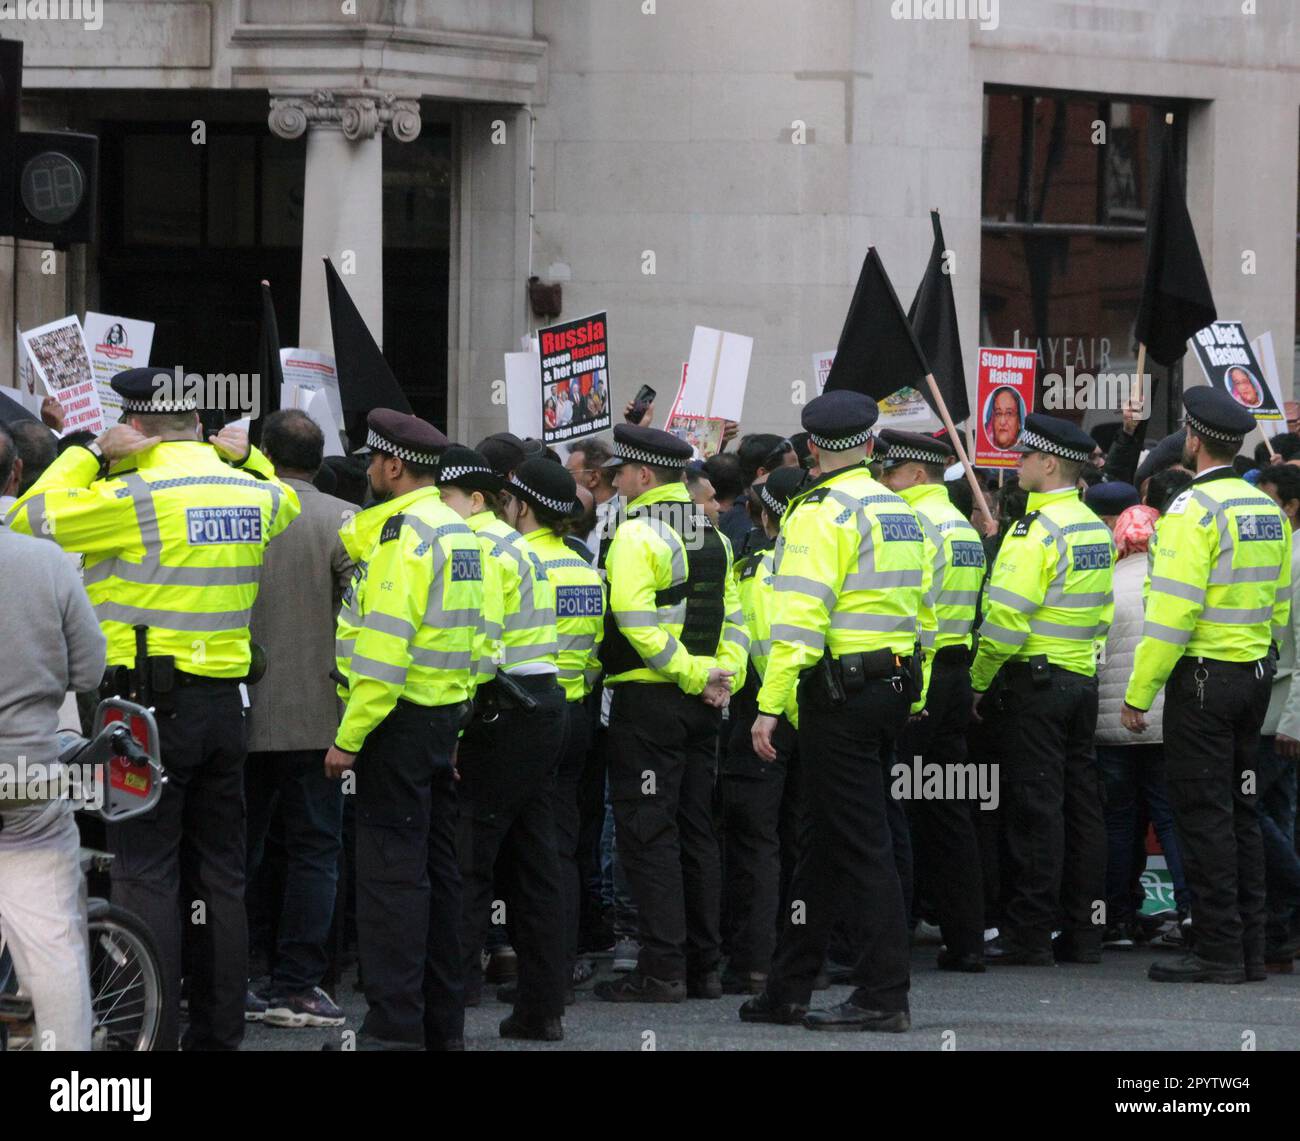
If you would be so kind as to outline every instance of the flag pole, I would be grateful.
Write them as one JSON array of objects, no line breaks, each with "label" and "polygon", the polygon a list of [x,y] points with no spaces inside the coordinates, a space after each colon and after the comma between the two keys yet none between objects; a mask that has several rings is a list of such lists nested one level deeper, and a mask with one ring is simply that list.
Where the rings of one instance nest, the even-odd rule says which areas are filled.
[{"label": "flag pole", "polygon": [[933,374],[927,373],[925,379],[949,436],[958,454],[974,496],[975,503],[988,522],[990,536],[996,532],[996,522],[977,479],[966,449],[955,427]]}]

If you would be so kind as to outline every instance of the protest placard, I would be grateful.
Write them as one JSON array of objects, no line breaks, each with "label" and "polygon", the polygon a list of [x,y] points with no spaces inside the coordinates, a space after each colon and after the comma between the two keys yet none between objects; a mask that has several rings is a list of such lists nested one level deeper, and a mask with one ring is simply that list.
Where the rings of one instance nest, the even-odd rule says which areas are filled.
[{"label": "protest placard", "polygon": [[84,429],[99,434],[107,427],[80,321],[74,314],[21,334],[21,340],[29,353],[36,377],[47,393],[58,400],[64,412],[63,434]]},{"label": "protest placard", "polygon": [[687,382],[682,392],[679,411],[687,415],[740,421],[754,342],[752,338],[738,334],[697,326],[692,341]]},{"label": "protest placard", "polygon": [[1018,441],[1026,416],[1033,411],[1037,355],[1034,351],[980,347],[978,353],[977,409],[979,413],[975,461],[976,467],[1015,468],[1019,463],[1019,454],[1010,450]]},{"label": "protest placard", "polygon": [[521,439],[541,438],[542,420],[542,391],[537,380],[540,370],[540,354],[528,351],[505,354],[506,401],[509,431]]},{"label": "protest placard", "polygon": [[1254,415],[1259,422],[1284,420],[1281,404],[1264,381],[1262,369],[1240,321],[1216,321],[1196,333],[1189,342],[1209,384],[1225,392]]},{"label": "protest placard", "polygon": [[[938,427],[938,419],[920,391],[908,385],[878,402],[880,416],[876,426],[877,431],[885,429],[899,429],[913,431],[924,431]],[[814,354],[812,360],[818,395],[822,394],[836,356],[836,349]]]},{"label": "protest placard", "polygon": [[691,415],[680,412],[680,407],[690,363],[684,363],[679,388],[666,422],[666,430],[689,443],[703,459],[720,453],[726,424],[725,419]]},{"label": "protest placard", "polygon": [[816,385],[816,395],[823,395],[836,354],[836,349],[822,352],[814,353],[812,358],[813,366],[813,374]]},{"label": "protest placard", "polygon": [[[1266,331],[1250,343],[1261,366],[1261,374],[1273,402],[1281,406],[1281,388],[1278,376],[1278,369],[1272,335],[1270,331]],[[1287,431],[1286,420],[1265,420],[1256,422],[1259,430],[1267,439]]]},{"label": "protest placard", "polygon": [[83,329],[100,403],[107,423],[117,422],[121,412],[121,399],[111,386],[112,377],[123,370],[148,366],[155,327],[154,323],[89,311],[85,314]]},{"label": "protest placard", "polygon": [[330,354],[312,349],[292,347],[279,349],[283,382],[280,395],[280,408],[295,408],[304,411],[317,423],[325,437],[325,456],[344,456],[344,421],[335,358]]},{"label": "protest placard", "polygon": [[603,312],[538,330],[542,440],[547,444],[559,443],[610,430],[612,423],[608,352],[608,331],[607,314]]}]

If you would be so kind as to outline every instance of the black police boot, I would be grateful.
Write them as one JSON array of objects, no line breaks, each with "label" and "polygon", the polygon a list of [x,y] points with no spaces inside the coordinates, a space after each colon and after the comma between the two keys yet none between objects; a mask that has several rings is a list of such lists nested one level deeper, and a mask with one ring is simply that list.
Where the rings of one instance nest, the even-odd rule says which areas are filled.
[{"label": "black police boot", "polygon": [[983,973],[987,970],[983,954],[975,953],[957,954],[946,947],[942,947],[938,952],[937,963],[938,969],[951,972],[970,973]]},{"label": "black police boot", "polygon": [[995,965],[1038,966],[1052,966],[1055,962],[1051,948],[1030,948],[1017,943],[1004,934],[985,945],[985,958],[988,963]]},{"label": "black police boot", "polygon": [[723,996],[723,989],[720,972],[716,969],[710,971],[687,975],[686,988],[687,997],[695,999],[717,1000]]},{"label": "black police boot", "polygon": [[534,1020],[522,1016],[516,1011],[501,1022],[499,1028],[500,1038],[556,1042],[564,1039],[561,1019],[557,1018]]},{"label": "black police boot", "polygon": [[867,1009],[849,1000],[827,1009],[810,1010],[802,1020],[806,1029],[829,1031],[861,1031],[899,1033],[909,1030],[911,1026],[909,1013],[902,1011],[882,1011]]},{"label": "black police boot", "polygon": [[[519,989],[518,982],[503,985],[497,988],[495,994],[498,1001],[512,1005],[516,1003],[518,999]],[[571,1006],[577,1001],[574,987],[570,986],[565,989],[565,1006]]]},{"label": "black police boot", "polygon": [[1148,977],[1151,981],[1178,983],[1209,983],[1238,984],[1247,981],[1247,971],[1241,966],[1210,961],[1189,953],[1172,963],[1160,962],[1153,963],[1148,970]]},{"label": "black police boot", "polygon": [[765,991],[744,1002],[738,1011],[740,1020],[751,1023],[768,1023],[784,1025],[793,1025],[801,1023],[808,1011],[806,1006],[794,1003],[775,1003]]},{"label": "black police boot", "polygon": [[1053,954],[1056,962],[1061,963],[1086,964],[1099,964],[1102,960],[1100,940],[1081,938],[1063,933],[1053,943]]},{"label": "black police boot", "polygon": [[733,972],[729,969],[723,973],[721,981],[724,994],[739,994],[756,995],[762,993],[766,983],[767,975],[761,972]]},{"label": "black police boot", "polygon": [[628,1003],[677,1003],[686,999],[686,986],[682,980],[662,980],[642,975],[636,970],[614,980],[604,980],[596,984],[593,991],[596,997],[606,1001]]}]

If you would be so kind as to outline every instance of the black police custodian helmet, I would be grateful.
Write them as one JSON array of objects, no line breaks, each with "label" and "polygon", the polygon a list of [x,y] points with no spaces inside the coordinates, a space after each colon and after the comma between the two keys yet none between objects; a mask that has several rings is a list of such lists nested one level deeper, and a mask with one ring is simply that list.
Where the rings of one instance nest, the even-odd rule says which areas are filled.
[{"label": "black police custodian helmet", "polygon": [[805,406],[801,419],[802,426],[809,434],[809,440],[819,448],[831,451],[845,451],[864,445],[871,437],[871,431],[879,416],[878,406],[869,396],[846,390],[837,390],[815,398]]},{"label": "black police custodian helmet", "polygon": [[184,368],[153,366],[123,370],[111,378],[110,386],[122,399],[122,411],[139,414],[173,414],[198,411],[198,399],[184,382]]},{"label": "black police custodian helmet", "polygon": [[436,479],[438,487],[451,486],[467,491],[479,491],[493,493],[500,491],[503,485],[503,478],[491,466],[485,457],[477,451],[458,445],[451,445],[442,454]]},{"label": "black police custodian helmet", "polygon": [[762,483],[757,485],[755,489],[760,503],[778,519],[783,517],[791,499],[799,490],[807,478],[806,472],[800,467],[783,466],[770,473]]},{"label": "black police custodian helmet", "polygon": [[666,431],[627,424],[620,424],[614,427],[614,456],[602,466],[616,467],[629,462],[667,468],[684,469],[693,457],[694,451],[688,443]]},{"label": "black police custodian helmet", "polygon": [[1256,427],[1255,417],[1223,391],[1208,387],[1195,387],[1187,390],[1183,396],[1187,428],[1197,435],[1224,444],[1235,444],[1239,446],[1246,435]]},{"label": "black police custodian helmet", "polygon": [[566,519],[582,512],[577,499],[575,478],[566,468],[546,458],[534,457],[524,461],[507,479],[505,491],[536,508],[542,508]]},{"label": "black police custodian helmet", "polygon": [[915,462],[947,468],[956,456],[955,450],[947,441],[928,435],[885,428],[878,436],[877,451],[883,444],[886,469],[908,462]]},{"label": "black police custodian helmet", "polygon": [[389,409],[374,409],[368,415],[366,449],[395,457],[407,462],[437,468],[442,452],[450,445],[447,437],[434,426],[416,416]]},{"label": "black police custodian helmet", "polygon": [[1070,421],[1042,414],[1035,413],[1027,416],[1018,442],[1009,450],[1023,454],[1040,453],[1058,456],[1069,461],[1082,463],[1088,461],[1096,444],[1089,435]]}]

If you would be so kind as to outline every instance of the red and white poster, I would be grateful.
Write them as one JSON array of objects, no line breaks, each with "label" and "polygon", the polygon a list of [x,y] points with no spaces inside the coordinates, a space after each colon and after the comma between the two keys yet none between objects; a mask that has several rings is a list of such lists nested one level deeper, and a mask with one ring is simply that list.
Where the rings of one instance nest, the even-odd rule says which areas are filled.
[{"label": "red and white poster", "polygon": [[547,444],[561,443],[608,430],[612,425],[608,353],[607,313],[600,313],[539,330],[542,420],[542,439]]},{"label": "red and white poster", "polygon": [[64,434],[83,429],[98,434],[104,431],[106,425],[93,371],[81,324],[77,316],[70,316],[21,334],[22,342],[30,355],[35,374],[47,393],[58,400],[64,412]]},{"label": "red and white poster", "polygon": [[980,347],[978,351],[978,412],[975,466],[993,468],[1014,468],[1019,466],[1019,454],[1011,450],[1018,440],[1026,418],[1033,411],[1037,355],[1031,350]]},{"label": "red and white poster", "polygon": [[107,423],[117,422],[121,411],[121,398],[111,387],[111,379],[119,372],[148,365],[155,325],[151,322],[131,319],[89,311],[84,316],[83,329],[95,377],[98,395]]}]

